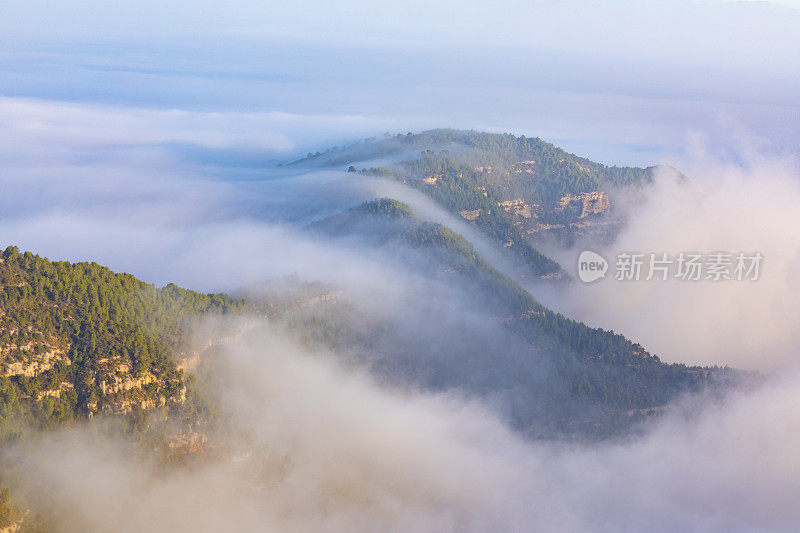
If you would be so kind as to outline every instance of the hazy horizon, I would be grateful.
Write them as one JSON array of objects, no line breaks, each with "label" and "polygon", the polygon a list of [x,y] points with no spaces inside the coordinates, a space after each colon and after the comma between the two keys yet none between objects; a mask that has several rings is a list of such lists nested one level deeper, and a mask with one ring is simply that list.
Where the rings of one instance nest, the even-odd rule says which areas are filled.
[{"label": "hazy horizon", "polygon": [[800,72],[800,10],[762,2],[674,1],[666,2],[505,2],[488,6],[447,2],[401,5],[356,2],[335,6],[310,1],[279,6],[250,2],[135,3],[8,4],[0,26],[4,37],[0,42],[0,96],[115,108],[122,113],[174,109],[194,113],[279,113],[300,122],[307,118],[326,124],[313,132],[292,132],[276,159],[368,136],[441,127],[453,127],[538,136],[574,152],[606,164],[628,165],[679,164],[700,140],[714,156],[735,160],[737,151],[744,149],[798,155]]}]

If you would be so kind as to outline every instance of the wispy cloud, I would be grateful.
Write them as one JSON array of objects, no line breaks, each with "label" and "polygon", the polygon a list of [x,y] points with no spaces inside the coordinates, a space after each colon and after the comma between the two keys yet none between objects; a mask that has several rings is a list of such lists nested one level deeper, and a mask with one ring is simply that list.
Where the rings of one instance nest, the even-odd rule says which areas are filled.
[{"label": "wispy cloud", "polygon": [[431,395],[386,389],[359,371],[340,366],[330,354],[311,352],[272,327],[227,344],[211,374],[224,412],[232,414],[230,429],[210,441],[224,445],[225,453],[190,466],[166,471],[124,443],[90,437],[74,430],[51,435],[7,455],[20,482],[18,495],[27,495],[63,528],[90,531],[196,531],[276,529],[283,531],[429,531],[630,530],[671,531],[790,530],[800,518],[796,504],[800,470],[798,459],[798,382],[794,377],[722,400],[702,399],[672,409],[642,437],[594,446],[523,442],[482,406],[451,395]]},{"label": "wispy cloud", "polygon": [[[606,279],[594,285],[574,284],[566,293],[546,300],[569,313],[592,324],[620,331],[670,361],[766,370],[776,370],[797,364],[798,331],[795,325],[800,319],[800,305],[794,295],[799,288],[800,237],[795,220],[800,199],[800,175],[796,161],[786,158],[766,158],[742,151],[743,164],[720,163],[714,158],[699,154],[694,163],[685,163],[688,180],[679,182],[671,171],[664,171],[654,187],[645,191],[645,199],[636,201],[629,206],[627,226],[614,244],[602,251],[612,262],[620,252],[667,254],[673,259],[680,253],[759,252],[764,256],[758,281],[748,282],[687,282],[674,279],[628,282],[614,280],[614,264]],[[565,265],[574,266],[577,249],[561,258]]]}]

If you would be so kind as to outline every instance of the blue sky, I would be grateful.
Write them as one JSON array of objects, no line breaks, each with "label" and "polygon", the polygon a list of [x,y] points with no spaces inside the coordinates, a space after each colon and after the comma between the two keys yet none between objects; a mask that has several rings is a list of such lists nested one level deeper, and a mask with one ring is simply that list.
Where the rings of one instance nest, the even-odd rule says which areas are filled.
[{"label": "blue sky", "polygon": [[70,2],[0,2],[4,15],[0,20],[0,92],[2,96],[115,107],[121,113],[136,109],[176,109],[189,112],[287,113],[314,126],[264,131],[264,136],[284,135],[290,140],[274,157],[285,157],[366,135],[448,126],[537,135],[603,162],[629,164],[675,163],[699,143],[722,156],[746,146],[772,152],[796,152],[800,117],[800,12],[783,3],[676,0],[601,1],[407,2],[213,2],[105,2],[89,0]]}]

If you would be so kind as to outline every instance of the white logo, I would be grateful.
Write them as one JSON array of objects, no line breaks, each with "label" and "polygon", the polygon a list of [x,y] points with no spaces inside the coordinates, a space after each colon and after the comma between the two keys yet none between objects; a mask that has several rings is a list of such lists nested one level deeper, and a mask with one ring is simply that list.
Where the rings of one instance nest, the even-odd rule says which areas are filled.
[{"label": "white logo", "polygon": [[587,250],[581,253],[578,259],[578,276],[581,281],[586,283],[590,283],[605,277],[608,267],[608,263],[600,254]]}]

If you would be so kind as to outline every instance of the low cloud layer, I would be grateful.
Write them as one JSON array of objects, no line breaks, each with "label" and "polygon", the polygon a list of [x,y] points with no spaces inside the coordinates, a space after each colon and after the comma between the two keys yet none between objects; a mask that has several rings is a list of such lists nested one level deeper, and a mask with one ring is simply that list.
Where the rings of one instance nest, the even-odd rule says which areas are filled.
[{"label": "low cloud layer", "polygon": [[[231,149],[245,156],[252,153],[279,158],[295,155],[299,146],[352,136],[394,126],[391,121],[358,115],[320,115],[283,112],[219,112],[172,109],[154,109],[86,103],[59,102],[32,98],[0,97],[0,113],[4,118],[0,131],[2,146],[0,157],[7,163],[21,162],[30,163],[29,158],[44,151],[47,156],[41,163],[46,166],[50,158],[57,157],[73,162],[102,161],[117,155],[114,148],[125,147],[131,148],[196,146],[210,152]],[[110,153],[102,154],[100,148]]]},{"label": "low cloud layer", "polygon": [[[339,137],[344,129],[351,134],[360,117],[302,117],[281,113],[198,113],[178,111],[155,111],[1,98],[0,109],[5,119],[0,127],[0,159],[4,166],[0,240],[54,259],[94,261],[162,285],[172,281],[203,290],[229,290],[261,279],[295,273],[324,281],[370,270],[370,259],[314,241],[296,227],[355,204],[364,196],[357,179],[343,171],[302,172],[276,168],[274,160],[289,159],[311,135]],[[255,162],[248,166],[247,153],[257,154]],[[227,168],[231,159],[239,161],[233,170]]]},{"label": "low cloud layer", "polygon": [[[762,251],[765,261],[759,282],[678,284],[604,282],[594,286],[575,286],[573,293],[552,301],[573,316],[623,332],[666,359],[783,371],[762,387],[720,398],[691,398],[677,404],[636,438],[594,445],[530,442],[511,431],[493,408],[450,391],[439,395],[388,387],[357,366],[347,353],[315,352],[274,325],[227,344],[207,383],[236,424],[224,438],[225,454],[171,472],[122,442],[101,439],[79,428],[42,437],[37,443],[10,451],[21,495],[52,511],[65,530],[177,531],[262,530],[300,531],[675,530],[727,531],[733,529],[790,530],[800,519],[795,500],[800,472],[797,456],[800,382],[793,371],[799,309],[795,301],[800,244],[794,216],[800,197],[796,170],[790,163],[753,160],[742,166],[697,165],[685,167],[691,181],[679,184],[665,177],[630,214],[630,224],[606,257],[619,251],[666,252],[727,250]],[[281,117],[126,111],[9,99],[0,102],[10,119],[0,127],[6,190],[0,201],[0,239],[52,258],[96,261],[160,284],[172,281],[200,290],[228,290],[261,280],[295,274],[304,280],[329,282],[390,319],[403,314],[403,304],[431,297],[447,314],[428,320],[430,330],[454,323],[462,310],[411,270],[352,242],[321,242],[296,227],[376,195],[390,194],[408,201],[426,217],[448,223],[475,241],[480,250],[491,248],[465,226],[417,195],[396,185],[375,182],[366,188],[360,177],[336,171],[307,174],[255,165],[232,178],[225,158],[198,158],[185,144],[208,150],[258,151],[273,159],[294,149],[299,134],[281,126]]]},{"label": "low cloud layer", "polygon": [[[800,335],[796,326],[800,320],[800,303],[795,296],[800,288],[800,231],[797,220],[800,197],[800,172],[794,161],[748,157],[744,164],[735,166],[710,162],[707,158],[685,168],[688,180],[680,180],[670,171],[662,172],[654,187],[643,192],[644,200],[629,201],[627,227],[612,246],[599,250],[612,263],[606,279],[591,285],[576,283],[566,293],[552,298],[552,304],[589,323],[622,332],[668,360],[708,365],[723,365],[768,371],[796,364]],[[681,252],[720,253],[759,252],[764,256],[758,281],[679,281],[671,275],[669,281],[615,281],[614,263],[619,252],[669,254],[673,259]],[[578,248],[560,259],[574,271]]]},{"label": "low cloud layer", "polygon": [[[146,110],[3,97],[0,107],[6,119],[0,127],[0,160],[4,163],[1,240],[55,259],[93,260],[159,284],[173,282],[203,290],[231,290],[259,280],[290,275],[360,286],[370,278],[377,287],[392,267],[365,252],[314,240],[295,228],[371,197],[389,195],[411,203],[417,212],[461,232],[502,271],[509,268],[482,237],[417,193],[395,183],[368,180],[340,171],[303,172],[263,164],[265,160],[285,157],[317,132],[335,137],[363,120],[356,117],[302,117],[277,113],[215,113]],[[623,251],[678,253],[682,251],[759,251],[765,255],[761,280],[751,283],[621,283],[610,280],[593,286],[577,285],[568,297],[540,295],[547,303],[587,322],[620,331],[668,360],[769,370],[791,361],[800,309],[794,299],[800,242],[794,215],[800,202],[798,170],[792,162],[751,157],[736,165],[708,163],[709,157],[681,166],[690,179],[679,186],[666,175],[647,195],[646,202],[633,204],[629,226],[612,248],[601,250],[608,259]],[[228,167],[245,153],[257,154],[258,164]],[[567,266],[575,262],[571,254],[558,257]]]},{"label": "low cloud layer", "polygon": [[790,530],[800,519],[794,495],[800,490],[798,380],[794,377],[720,400],[696,399],[675,407],[643,436],[631,440],[592,446],[539,444],[522,441],[504,427],[492,413],[481,406],[450,395],[433,395],[386,389],[356,369],[342,367],[327,353],[311,353],[276,329],[253,331],[225,347],[207,385],[216,388],[223,410],[232,414],[237,429],[224,434],[226,454],[191,467],[164,470],[121,443],[98,441],[75,431],[48,436],[34,446],[13,451],[15,474],[40,507],[56,515],[64,530],[107,531],[254,531],[431,531],[630,530],[671,531]]}]

